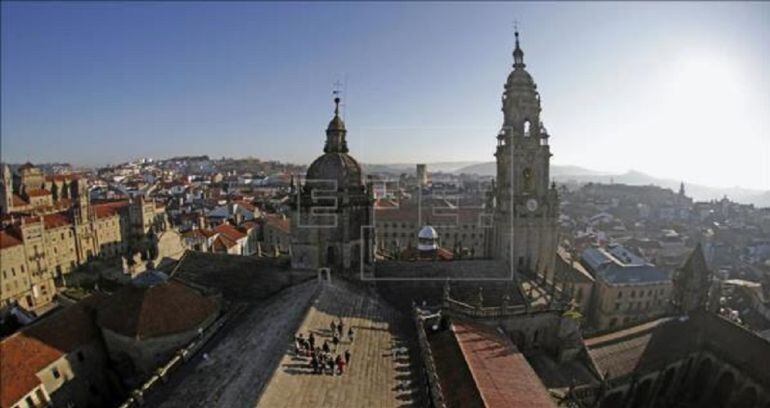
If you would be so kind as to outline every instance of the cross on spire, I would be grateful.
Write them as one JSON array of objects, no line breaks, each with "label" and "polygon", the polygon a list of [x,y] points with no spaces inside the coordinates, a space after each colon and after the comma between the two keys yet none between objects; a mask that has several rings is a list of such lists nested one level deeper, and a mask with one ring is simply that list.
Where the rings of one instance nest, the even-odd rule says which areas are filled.
[{"label": "cross on spire", "polygon": [[514,68],[523,68],[526,66],[523,62],[523,52],[520,47],[519,40],[518,21],[514,19],[515,49],[513,53],[514,59]]},{"label": "cross on spire", "polygon": [[333,89],[332,94],[336,97],[334,98],[335,106],[335,116],[338,116],[339,114],[340,94],[342,93],[341,89],[342,87],[342,83],[338,80],[333,83]]}]

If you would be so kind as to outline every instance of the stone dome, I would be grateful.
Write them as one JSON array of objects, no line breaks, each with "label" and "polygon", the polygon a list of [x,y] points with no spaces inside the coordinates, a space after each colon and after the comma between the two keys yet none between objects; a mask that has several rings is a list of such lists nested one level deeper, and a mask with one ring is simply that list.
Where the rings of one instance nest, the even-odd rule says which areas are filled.
[{"label": "stone dome", "polygon": [[509,74],[506,85],[508,87],[527,87],[536,88],[536,85],[532,77],[526,70],[522,69],[515,69]]},{"label": "stone dome", "polygon": [[315,160],[309,167],[306,176],[306,180],[337,180],[337,190],[354,189],[358,189],[363,187],[362,171],[360,166],[355,159],[346,153],[333,152],[331,153],[326,153]]}]

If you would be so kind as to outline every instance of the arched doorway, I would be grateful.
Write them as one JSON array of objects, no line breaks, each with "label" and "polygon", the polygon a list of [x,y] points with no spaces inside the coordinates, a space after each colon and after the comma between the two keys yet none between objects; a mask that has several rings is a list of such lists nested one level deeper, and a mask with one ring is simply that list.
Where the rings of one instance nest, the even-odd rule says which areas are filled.
[{"label": "arched doorway", "polygon": [[729,371],[724,371],[720,377],[714,390],[713,397],[709,399],[710,406],[716,408],[728,408],[728,403],[732,394],[735,383],[735,377],[733,373]]}]

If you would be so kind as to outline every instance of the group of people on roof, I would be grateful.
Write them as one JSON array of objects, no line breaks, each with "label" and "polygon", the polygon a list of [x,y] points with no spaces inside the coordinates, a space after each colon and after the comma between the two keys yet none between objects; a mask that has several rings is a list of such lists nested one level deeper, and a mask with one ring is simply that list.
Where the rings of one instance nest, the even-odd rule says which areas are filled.
[{"label": "group of people on roof", "polygon": [[[342,354],[338,353],[339,346],[342,342],[344,331],[344,324],[341,318],[338,323],[330,322],[329,330],[331,338],[331,346],[328,340],[324,340],[321,346],[316,346],[316,341],[315,334],[311,331],[306,339],[301,332],[295,338],[295,354],[300,357],[304,356],[309,358],[309,364],[313,374],[318,374],[343,375],[346,366],[350,363],[351,355],[350,350],[346,349]],[[349,327],[347,332],[348,344],[352,343],[354,338],[354,333],[352,327]]]}]

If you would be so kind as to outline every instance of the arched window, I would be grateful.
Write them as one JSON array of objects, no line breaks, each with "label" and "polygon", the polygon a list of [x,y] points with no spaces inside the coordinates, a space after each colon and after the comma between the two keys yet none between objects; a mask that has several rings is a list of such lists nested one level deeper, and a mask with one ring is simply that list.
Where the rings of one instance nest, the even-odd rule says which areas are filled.
[{"label": "arched window", "polygon": [[523,182],[524,190],[528,191],[532,189],[532,169],[526,167],[523,171]]},{"label": "arched window", "polygon": [[523,128],[524,135],[525,137],[529,137],[530,135],[531,122],[528,119],[524,121]]}]

